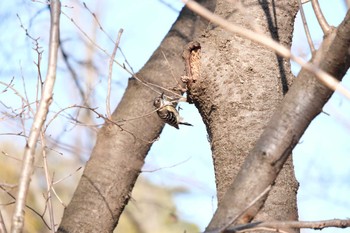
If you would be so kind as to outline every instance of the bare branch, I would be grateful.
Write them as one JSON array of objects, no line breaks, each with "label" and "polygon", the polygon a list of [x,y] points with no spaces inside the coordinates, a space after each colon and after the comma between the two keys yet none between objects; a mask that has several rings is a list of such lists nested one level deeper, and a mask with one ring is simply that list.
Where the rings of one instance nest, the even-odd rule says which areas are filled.
[{"label": "bare branch", "polygon": [[[46,221],[45,220],[42,214],[41,214],[32,207],[27,205],[25,205],[25,207],[32,211],[35,214],[43,221],[46,227],[50,228]],[[3,187],[0,184],[0,189],[4,191],[7,195],[13,199],[14,201],[9,202],[5,204],[1,203],[1,205],[11,205],[17,203],[15,202],[16,200],[15,196],[14,196]]]},{"label": "bare branch", "polygon": [[[4,151],[1,151],[1,155],[2,154],[7,157],[19,162],[22,162],[23,164],[23,160],[20,159],[15,156],[13,156]],[[33,166],[36,168],[43,168],[41,166],[35,165]],[[10,134],[5,134],[8,135]]]},{"label": "bare branch", "polygon": [[54,188],[52,188],[52,190],[54,194],[63,207],[67,207],[67,206],[62,200],[59,196]]},{"label": "bare branch", "polygon": [[[159,88],[163,90],[166,90],[179,97],[183,96],[173,91],[155,84],[153,83],[148,82],[144,80],[138,76],[133,72],[132,68],[126,59],[121,49],[120,48],[121,53],[125,59],[126,64],[127,63],[131,70],[130,70],[123,64],[114,59],[114,61],[117,65],[129,74],[139,82],[143,85],[147,87],[156,93],[161,94],[161,92],[154,88],[152,87],[156,87]],[[94,46],[101,51],[110,58],[111,56],[105,49],[100,46],[89,37],[85,31],[83,31],[73,18],[69,17],[63,10],[62,14],[68,18],[77,28],[88,40]]]},{"label": "bare branch", "polygon": [[[123,32],[123,29],[120,29],[118,33],[118,36],[115,44],[114,49],[110,58],[109,66],[108,81],[108,88],[107,93],[106,106],[107,118],[111,119],[111,109],[110,105],[111,91],[111,85],[113,69],[113,65],[115,58],[116,53],[119,46],[120,39]],[[84,4],[85,6],[85,3]]]},{"label": "bare branch", "polygon": [[[93,17],[95,21],[98,25],[100,30],[104,33],[113,44],[117,44],[117,42],[114,42],[113,38],[104,30],[102,26],[95,13],[90,10],[90,9],[84,1],[83,4],[83,5],[86,10],[87,8],[87,10]],[[119,32],[120,34],[120,31]]]},{"label": "bare branch", "polygon": [[11,82],[8,84],[1,81],[0,80],[0,84],[5,86],[6,87],[4,91],[8,91],[6,90],[10,89],[15,92],[13,93],[16,95],[21,98],[22,103],[26,103],[24,104],[26,105],[21,107],[28,107],[31,112],[32,108],[29,106],[31,105],[35,103],[36,102],[32,103],[29,103],[26,98],[22,95],[21,95],[19,91],[13,87],[12,83],[12,79]]},{"label": "bare branch", "polygon": [[47,202],[49,215],[50,221],[51,231],[54,233],[55,231],[55,225],[54,221],[53,208],[51,194],[51,185],[52,187],[48,166],[46,148],[46,142],[44,133],[44,129],[43,128],[40,134],[41,144],[43,161],[44,165],[45,178],[47,187]]},{"label": "bare branch", "polygon": [[[113,44],[117,44],[116,43],[112,38],[104,29],[102,25],[98,19],[95,13],[91,11],[85,2],[83,2],[83,5],[93,17],[97,24],[98,24],[99,28]],[[125,61],[125,62],[129,67],[132,73],[134,73],[132,66],[130,65],[128,61],[121,48],[119,47],[118,47]]]},{"label": "bare branch", "polygon": [[298,0],[299,10],[300,8],[300,13],[303,24],[304,29],[310,49],[311,53],[314,53],[315,49],[311,36],[308,25],[306,19],[305,14],[303,8],[303,4],[302,6],[301,0]]},{"label": "bare branch", "polygon": [[165,166],[153,169],[145,170],[140,171],[143,173],[151,173],[165,169],[173,168],[183,164],[190,160],[191,158],[192,157],[188,157],[188,158],[175,164],[169,166]]},{"label": "bare branch", "polygon": [[81,170],[82,167],[78,167],[73,173],[71,173],[68,175],[58,180],[53,182],[53,185],[57,184],[69,178],[70,177],[71,177],[80,170]]},{"label": "bare branch", "polygon": [[304,228],[308,228],[317,230],[321,230],[325,228],[332,227],[344,228],[350,226],[350,221],[349,219],[343,220],[345,219],[332,219],[334,220],[312,221],[284,221],[262,222],[255,222],[247,224],[235,226],[224,231],[225,233],[244,232],[248,230],[248,229],[255,230],[259,229],[257,228],[265,227],[275,229],[275,231],[280,232],[282,232],[280,230],[284,228],[297,228],[299,229]]},{"label": "bare branch", "polygon": [[311,0],[312,6],[315,13],[317,19],[324,34],[327,34],[329,32],[330,28],[330,27],[325,18],[320,7],[318,0]]},{"label": "bare branch", "polygon": [[74,176],[72,175],[76,173],[83,167],[80,167],[77,169],[72,173],[71,173],[65,177],[62,178],[56,181],[53,181],[51,187],[52,191],[58,200],[62,205],[62,206],[66,207],[67,206],[62,200],[57,193],[54,187],[52,186],[67,179],[72,176]]},{"label": "bare branch", "polygon": [[52,94],[56,76],[57,55],[59,43],[59,23],[61,8],[59,0],[50,0],[51,18],[50,38],[49,47],[49,54],[48,69],[40,103],[33,122],[24,152],[24,157],[19,184],[15,209],[13,216],[11,230],[12,233],[19,233],[23,231],[24,221],[24,209],[30,181],[33,170],[34,159],[36,144],[40,135],[41,130],[46,118],[52,99]]},{"label": "bare branch", "polygon": [[62,52],[63,61],[64,61],[66,65],[76,86],[82,99],[84,99],[84,95],[85,96],[83,88],[79,82],[77,73],[76,73],[71,64],[68,57],[69,56],[64,48],[61,37],[60,38],[60,43],[59,41],[60,46],[61,54]]},{"label": "bare branch", "polygon": [[0,232],[5,233],[7,233],[7,231],[4,221],[1,211],[0,209]]},{"label": "bare branch", "polygon": [[183,0],[187,7],[206,19],[211,21],[212,23],[216,24],[229,31],[251,40],[257,43],[261,44],[274,51],[281,56],[291,59],[296,62],[300,65],[305,69],[315,74],[319,81],[332,90],[337,91],[341,93],[345,96],[350,99],[350,92],[345,87],[341,85],[339,81],[313,64],[305,62],[303,59],[292,54],[289,49],[280,44],[272,39],[262,34],[254,32],[245,28],[236,25],[209,11],[196,2],[192,0]]},{"label": "bare branch", "polygon": [[176,78],[174,74],[173,70],[170,63],[169,62],[164,52],[162,50],[161,52],[162,54],[167,64],[168,64],[169,70],[173,79],[176,84],[177,82],[177,86],[180,88],[181,88],[181,84],[179,82]]},{"label": "bare branch", "polygon": [[5,189],[5,187],[9,189],[13,189],[17,187],[17,185],[15,184],[4,183],[0,183],[0,186]]}]

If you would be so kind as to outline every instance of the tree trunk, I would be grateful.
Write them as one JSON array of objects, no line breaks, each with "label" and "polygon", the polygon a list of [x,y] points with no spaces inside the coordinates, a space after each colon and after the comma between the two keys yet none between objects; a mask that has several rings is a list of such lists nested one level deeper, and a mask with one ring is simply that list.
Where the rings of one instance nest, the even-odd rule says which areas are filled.
[{"label": "tree trunk", "polygon": [[[219,206],[205,232],[222,232],[233,223],[248,223],[253,217],[257,220],[290,220],[297,217],[296,206],[296,196],[297,185],[293,175],[292,164],[286,160],[312,120],[321,112],[322,108],[331,95],[332,91],[316,78],[314,74],[303,68],[294,84],[281,103],[271,116],[272,111],[267,110],[267,104],[275,106],[278,101],[277,97],[273,95],[268,85],[273,79],[268,81],[256,75],[257,70],[262,77],[267,75],[281,78],[283,88],[283,77],[290,76],[289,66],[278,59],[275,67],[279,68],[280,77],[273,66],[272,57],[262,49],[255,45],[256,49],[250,44],[236,38],[230,40],[222,32],[214,30],[206,35],[206,39],[200,40],[202,47],[195,43],[188,47],[190,52],[184,54],[187,61],[187,85],[189,89],[189,99],[195,102],[201,112],[211,137],[212,147],[219,191],[222,190],[219,199]],[[350,43],[350,10],[344,20],[337,29],[331,28],[327,30],[322,44],[310,62],[332,75],[340,81],[350,66],[350,57],[348,50]],[[246,8],[241,7],[231,16],[226,15],[234,10],[227,7],[217,10],[217,14],[222,14],[236,23],[248,16],[238,16],[243,12],[262,17],[256,22],[268,22],[273,18],[272,22],[276,23],[275,27],[269,26],[272,37],[287,45],[292,31],[292,26],[282,19],[289,19],[292,23],[296,12],[294,7],[286,3],[283,7],[265,2],[260,2],[261,8],[267,17],[259,13],[258,4],[245,2]],[[222,176],[220,168],[228,168],[228,174],[233,168],[236,172],[234,180],[227,181],[228,176]],[[227,71],[231,67],[246,73],[236,78]],[[238,172],[236,165],[242,163],[236,156],[248,154]],[[270,185],[274,185],[266,201],[266,192]],[[224,45],[215,47],[217,41],[225,41]],[[264,122],[261,126],[255,126],[262,122],[257,122],[256,115]],[[244,55],[242,61],[237,57],[232,53]],[[243,51],[234,47],[240,41],[239,48],[245,47]],[[236,161],[234,165],[228,166],[230,161]],[[275,12],[272,18],[268,11]],[[261,134],[260,138],[256,137],[256,133]],[[271,120],[264,121],[266,116]],[[265,127],[263,134],[260,129]],[[210,58],[214,53],[215,59]],[[284,171],[280,170],[284,164]],[[271,82],[276,86],[277,82]],[[239,135],[245,135],[242,139]],[[234,232],[233,228],[228,232]],[[269,69],[264,71],[264,67]]]},{"label": "tree trunk", "polygon": [[[225,193],[235,177],[248,153],[253,147],[283,96],[287,92],[293,77],[290,70],[290,62],[278,56],[264,47],[226,31],[217,26],[198,39],[201,45],[201,75],[197,81],[190,86],[189,95],[198,108],[206,125],[210,138],[213,155],[219,202],[219,207]],[[240,26],[257,30],[271,37],[287,47],[291,47],[291,42],[295,16],[298,9],[296,1],[258,1],[252,0],[234,4],[224,1],[217,1],[216,14]],[[296,192],[298,185],[295,179],[292,161],[289,159],[279,176],[266,202],[264,207],[256,218],[260,220],[297,220]],[[221,226],[217,223],[211,226],[206,230],[213,230]],[[251,219],[241,219],[238,223],[245,223]],[[259,180],[259,176],[253,179]],[[240,202],[234,204],[239,206]],[[222,219],[223,223],[227,219]],[[239,190],[243,192],[248,190]]]},{"label": "tree trunk", "polygon": [[[200,19],[187,9],[184,9],[164,40],[141,71],[136,76],[143,81],[142,83],[134,78],[130,78],[128,86],[122,99],[112,116],[113,122],[119,122],[118,125],[107,121],[97,136],[97,141],[74,195],[70,203],[65,210],[58,232],[64,233],[83,232],[112,232],[118,222],[119,217],[130,197],[130,193],[143,165],[145,157],[153,142],[159,135],[164,125],[156,114],[146,115],[154,111],[153,99],[160,94],[153,91],[155,85],[149,85],[149,83],[168,88],[177,87],[169,68],[169,63],[177,79],[183,73],[184,67],[181,55],[185,44],[192,40],[202,30],[207,27],[207,22]],[[211,10],[215,5],[215,1],[200,1]],[[126,120],[139,116],[146,116],[132,120]],[[168,64],[163,56],[163,52],[167,56]]]}]

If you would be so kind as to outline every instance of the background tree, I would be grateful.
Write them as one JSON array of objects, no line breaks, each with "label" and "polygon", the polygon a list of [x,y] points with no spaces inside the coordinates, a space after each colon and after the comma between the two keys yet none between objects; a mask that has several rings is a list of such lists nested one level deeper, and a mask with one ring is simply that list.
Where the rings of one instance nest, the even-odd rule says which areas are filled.
[{"label": "background tree", "polygon": [[[107,112],[106,117],[88,105],[75,107],[87,109],[106,121],[97,137],[97,141],[72,200],[65,212],[59,231],[64,232],[111,232],[116,225],[134,184],[141,170],[146,155],[152,143],[158,136],[163,125],[154,112],[153,104],[145,105],[145,100],[152,100],[166,89],[167,96],[179,96],[173,91],[183,88],[180,77],[185,69],[181,54],[187,43],[197,39],[201,45],[187,51],[187,78],[188,98],[196,104],[206,124],[213,154],[218,191],[219,207],[207,230],[220,231],[225,229],[234,222],[247,223],[253,218],[257,220],[290,220],[297,219],[296,196],[297,185],[294,179],[291,161],[287,162],[271,190],[267,189],[273,182],[291,151],[312,119],[318,114],[331,92],[319,83],[313,75],[304,71],[299,75],[307,78],[300,78],[288,93],[282,104],[278,105],[290,87],[291,77],[289,62],[263,46],[258,45],[230,32],[199,18],[188,9],[184,9],[168,34],[144,68],[131,78],[123,98],[111,118]],[[281,2],[277,5],[273,2],[249,2],[230,4],[224,1],[208,2],[202,1],[203,5],[220,16],[246,28],[251,28],[271,37],[286,46],[290,48],[294,18],[298,8],[296,2]],[[346,52],[349,45],[347,24],[342,23],[339,30],[327,31],[325,41],[318,52],[314,54],[313,61],[328,72],[340,79],[348,68],[348,56]],[[276,107],[278,112],[273,117],[270,125],[266,126]],[[260,210],[265,200],[265,190],[270,192],[262,210]],[[306,97],[299,93],[317,93]],[[247,210],[252,201],[256,204]],[[174,68],[170,71],[169,64]],[[320,100],[315,104],[315,99]],[[120,66],[126,66],[127,62]]]}]

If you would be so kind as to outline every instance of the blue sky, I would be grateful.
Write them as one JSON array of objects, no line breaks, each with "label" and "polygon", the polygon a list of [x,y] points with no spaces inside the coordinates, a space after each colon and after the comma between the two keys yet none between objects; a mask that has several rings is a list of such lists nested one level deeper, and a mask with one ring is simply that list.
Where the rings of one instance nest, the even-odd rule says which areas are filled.
[{"label": "blue sky", "polygon": [[[294,151],[293,156],[297,178],[300,183],[300,189],[298,193],[299,213],[302,220],[316,220],[334,218],[349,218],[350,203],[348,199],[350,192],[349,174],[350,130],[349,116],[350,108],[349,101],[336,93],[323,110],[331,115],[322,114],[313,122]],[[180,131],[166,125],[159,140],[152,147],[146,160],[145,171],[163,168],[153,172],[145,172],[141,174],[157,184],[171,186],[183,186],[188,188],[188,192],[175,196],[181,218],[197,223],[203,230],[216,209],[216,196],[213,166],[205,127],[195,107],[184,103],[180,114],[195,127],[182,126]],[[120,28],[124,29],[120,44],[129,62],[135,71],[141,68],[157,47],[171,26],[182,6],[181,2],[176,0],[160,1],[156,0],[110,1],[97,2],[93,1],[86,1],[87,5],[96,12],[106,32],[115,39]],[[27,80],[36,80],[36,68],[32,61],[37,58],[31,49],[31,41],[26,38],[15,13],[18,13],[24,25],[30,32],[33,37],[40,37],[40,42],[45,45],[48,29],[47,13],[37,14],[38,10],[46,7],[38,2],[20,1],[1,1],[0,9],[13,9],[8,11],[0,10],[1,17],[8,16],[0,26],[3,32],[0,37],[1,44],[5,45],[0,56],[0,80],[7,81],[14,77],[17,88],[23,91],[20,76],[25,76],[27,90],[34,90],[36,83]],[[68,93],[77,91],[74,87],[65,85],[70,78],[63,73],[64,64],[60,63],[52,111],[76,102]],[[94,103],[101,113],[105,111],[104,103],[106,86],[106,74],[108,70],[108,58],[101,53],[98,56],[98,69],[101,74],[90,82],[92,87],[96,87],[92,93],[100,102]],[[321,6],[330,24],[336,26],[343,18],[346,12],[343,1],[328,1],[322,0]],[[91,33],[92,17],[83,7],[77,8],[64,7],[63,10],[79,24],[87,33]],[[116,67],[113,76],[114,83],[113,87],[112,106],[116,106],[123,94],[129,75]],[[293,42],[293,51],[304,56],[309,54],[308,48],[302,26],[298,17]],[[305,9],[314,42],[317,46],[322,41],[322,35],[309,4],[305,4]],[[75,38],[80,36],[68,18],[62,15],[63,35],[67,38]],[[79,60],[87,56],[84,45],[67,43],[67,48]],[[102,32],[97,29],[96,41],[111,53],[114,46]],[[11,98],[11,93],[0,94],[0,100],[14,107],[21,104],[18,98]],[[18,122],[3,122],[0,126],[2,133],[6,130],[18,131]],[[87,158],[93,145],[88,134],[81,139]],[[54,134],[57,129],[67,119],[57,119],[49,133]],[[45,74],[47,48],[43,46],[44,54],[42,74]],[[70,143],[70,137],[62,138],[65,143]],[[350,88],[349,77],[343,83]],[[293,72],[298,73],[298,67],[293,64]],[[29,91],[28,95],[33,98],[36,93]],[[117,59],[123,62],[123,58],[117,53]],[[195,145],[190,138],[197,138]],[[23,144],[23,139],[14,139]],[[336,232],[332,229],[321,232]],[[22,53],[16,53],[16,49],[21,49]],[[104,4],[108,4],[107,11]],[[163,2],[170,4],[172,8]],[[75,129],[71,129],[73,134]]]}]

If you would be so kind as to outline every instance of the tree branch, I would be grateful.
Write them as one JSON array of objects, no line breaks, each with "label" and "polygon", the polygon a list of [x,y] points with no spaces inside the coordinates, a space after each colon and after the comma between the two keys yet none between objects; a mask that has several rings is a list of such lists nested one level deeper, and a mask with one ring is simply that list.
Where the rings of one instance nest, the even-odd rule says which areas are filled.
[{"label": "tree branch", "polygon": [[299,228],[297,229],[306,228],[317,230],[321,230],[325,228],[332,227],[344,228],[350,226],[350,221],[349,219],[343,220],[345,219],[332,219],[334,220],[312,221],[285,221],[263,222],[254,222],[247,224],[242,225],[238,225],[234,227],[226,229],[224,233],[244,232],[249,229],[252,230],[264,227],[271,228],[275,230],[276,232],[280,232],[281,229],[290,228]]},{"label": "tree branch", "polygon": [[7,233],[7,231],[4,221],[1,211],[0,209],[0,232],[5,233]]},{"label": "tree branch", "polygon": [[315,13],[317,19],[324,34],[327,34],[329,32],[330,28],[330,27],[325,18],[320,7],[318,0],[311,0],[312,6]]},{"label": "tree branch", "polygon": [[119,47],[119,43],[121,38],[122,32],[123,34],[123,29],[120,29],[118,33],[118,35],[117,39],[115,43],[114,49],[110,58],[109,66],[108,81],[108,87],[106,101],[106,108],[107,118],[111,119],[111,109],[110,105],[111,89],[112,81],[113,65],[118,47]]},{"label": "tree branch", "polygon": [[50,30],[49,53],[48,69],[40,103],[33,122],[24,152],[24,157],[19,184],[15,209],[13,216],[11,230],[12,233],[19,233],[23,231],[24,219],[24,209],[29,186],[33,169],[34,159],[36,144],[41,132],[42,127],[45,121],[52,99],[52,94],[56,76],[57,55],[59,43],[59,23],[61,8],[59,0],[50,0],[51,16],[51,26]]},{"label": "tree branch", "polygon": [[52,197],[51,193],[52,185],[52,180],[49,171],[48,163],[47,158],[46,147],[45,134],[43,129],[40,133],[41,146],[42,150],[42,154],[44,167],[45,177],[47,188],[46,186],[47,196],[47,206],[49,215],[50,223],[50,231],[53,233],[55,232],[54,209],[53,211]]},{"label": "tree branch", "polygon": [[308,25],[306,19],[305,14],[303,8],[303,3],[302,5],[301,0],[298,0],[298,3],[301,17],[303,24],[304,29],[310,49],[311,53],[314,53],[315,49],[311,36]]},{"label": "tree branch", "polygon": [[[207,27],[207,21],[200,21],[189,9],[183,9],[176,22],[162,42],[160,46],[141,70],[129,80],[128,86],[120,103],[112,115],[112,122],[122,122],[122,128],[116,126],[107,118],[106,122],[97,137],[97,141],[72,200],[65,210],[58,232],[112,232],[122,212],[130,197],[132,189],[144,163],[144,159],[151,146],[154,139],[158,137],[164,124],[155,113],[149,115],[154,109],[152,102],[157,94],[150,86],[144,84],[152,83],[160,87],[168,87],[176,84],[173,80],[162,55],[162,51],[166,54],[169,62],[174,68],[174,72],[178,78],[183,71],[181,55],[183,46],[195,37],[202,30]],[[202,0],[202,2],[215,5],[215,1]],[[198,33],[193,33],[197,29]],[[136,78],[140,76],[140,81]]]}]

